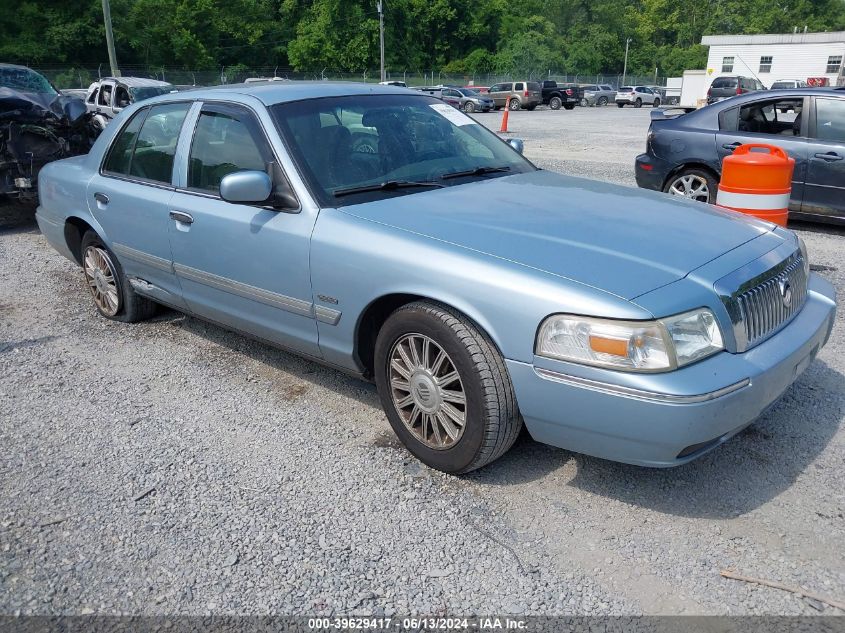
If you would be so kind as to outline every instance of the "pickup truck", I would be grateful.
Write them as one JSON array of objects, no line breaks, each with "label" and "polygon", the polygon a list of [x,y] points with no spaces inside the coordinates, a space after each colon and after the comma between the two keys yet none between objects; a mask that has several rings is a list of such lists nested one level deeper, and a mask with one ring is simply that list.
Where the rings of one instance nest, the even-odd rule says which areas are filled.
[{"label": "pickup truck", "polygon": [[554,110],[560,109],[561,106],[568,110],[572,110],[577,104],[579,100],[577,86],[559,84],[553,80],[545,80],[541,82],[542,88],[542,103]]}]

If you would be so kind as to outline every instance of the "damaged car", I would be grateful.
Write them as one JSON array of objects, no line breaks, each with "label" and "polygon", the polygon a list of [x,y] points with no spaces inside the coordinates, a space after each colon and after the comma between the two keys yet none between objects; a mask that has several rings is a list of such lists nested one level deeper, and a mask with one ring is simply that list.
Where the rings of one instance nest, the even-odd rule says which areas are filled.
[{"label": "damaged car", "polygon": [[90,118],[83,100],[60,94],[45,77],[27,67],[0,63],[0,204],[9,201],[31,204],[37,203],[37,175],[41,168],[51,161],[88,152],[95,139],[96,132],[90,124]]}]

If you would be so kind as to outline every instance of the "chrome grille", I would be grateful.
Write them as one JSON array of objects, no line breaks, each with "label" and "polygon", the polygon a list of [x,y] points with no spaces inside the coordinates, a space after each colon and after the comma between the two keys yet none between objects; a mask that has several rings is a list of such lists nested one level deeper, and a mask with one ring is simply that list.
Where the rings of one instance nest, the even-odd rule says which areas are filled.
[{"label": "chrome grille", "polygon": [[743,286],[734,296],[739,319],[735,329],[740,350],[748,349],[768,338],[794,317],[801,309],[806,301],[808,281],[803,256],[799,251],[789,258],[754,280],[754,285],[747,289]]}]

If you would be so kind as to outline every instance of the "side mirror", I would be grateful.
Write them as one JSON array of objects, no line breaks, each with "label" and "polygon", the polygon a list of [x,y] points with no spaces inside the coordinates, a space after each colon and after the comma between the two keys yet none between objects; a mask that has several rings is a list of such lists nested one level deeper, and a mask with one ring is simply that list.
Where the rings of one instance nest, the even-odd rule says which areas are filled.
[{"label": "side mirror", "polygon": [[511,138],[506,141],[511,147],[519,153],[523,155],[524,147],[524,143],[523,139],[517,138]]},{"label": "side mirror", "polygon": [[272,191],[272,183],[268,174],[261,171],[239,171],[224,176],[220,183],[220,195],[223,200],[233,203],[249,203],[253,204],[266,202],[270,198]]}]

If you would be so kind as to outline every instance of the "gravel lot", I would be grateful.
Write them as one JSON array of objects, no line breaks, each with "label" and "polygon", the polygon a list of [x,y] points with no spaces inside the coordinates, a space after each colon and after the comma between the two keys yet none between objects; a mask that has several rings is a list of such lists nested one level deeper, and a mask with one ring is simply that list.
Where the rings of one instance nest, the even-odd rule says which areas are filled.
[{"label": "gravel lot", "polygon": [[[748,430],[702,460],[667,472],[621,465],[543,446],[523,437],[506,457],[469,477],[449,477],[420,466],[395,441],[372,386],[173,311],[136,326],[99,319],[76,268],[49,248],[27,216],[6,214],[0,236],[0,613],[462,614],[841,614],[837,609],[781,591],[719,578],[724,567],[845,600],[845,432],[842,427],[845,398],[845,335],[841,316],[828,346],[773,410]],[[632,160],[644,145],[649,110],[581,109],[511,113],[510,130],[526,140],[526,155],[545,168],[633,185]],[[845,296],[841,234],[803,225],[813,261]],[[497,130],[501,112],[477,117]]]}]

